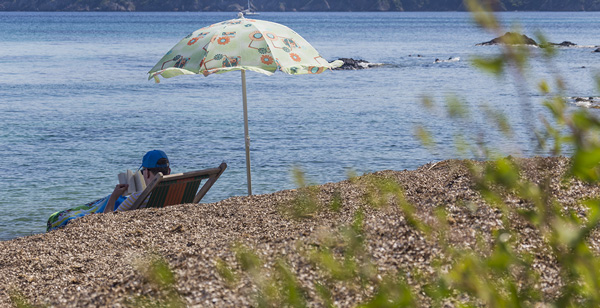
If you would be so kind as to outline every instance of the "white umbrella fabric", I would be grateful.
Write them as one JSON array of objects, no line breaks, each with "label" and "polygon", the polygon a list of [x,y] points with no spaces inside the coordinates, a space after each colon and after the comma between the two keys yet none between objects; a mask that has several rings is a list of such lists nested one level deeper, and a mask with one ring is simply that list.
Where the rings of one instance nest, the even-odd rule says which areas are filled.
[{"label": "white umbrella fabric", "polygon": [[319,74],[326,70],[341,66],[344,62],[339,60],[330,63],[322,57],[307,41],[294,31],[284,25],[267,21],[252,19],[246,19],[240,14],[239,18],[221,22],[196,30],[184,38],[171,49],[149,72],[149,79],[153,78],[159,83],[159,75],[165,78],[186,74],[201,74],[205,76],[216,73],[222,73],[237,70],[241,70],[246,157],[248,195],[252,195],[250,164],[250,141],[248,127],[246,84],[245,70],[271,75],[277,70],[293,75],[306,74]]}]

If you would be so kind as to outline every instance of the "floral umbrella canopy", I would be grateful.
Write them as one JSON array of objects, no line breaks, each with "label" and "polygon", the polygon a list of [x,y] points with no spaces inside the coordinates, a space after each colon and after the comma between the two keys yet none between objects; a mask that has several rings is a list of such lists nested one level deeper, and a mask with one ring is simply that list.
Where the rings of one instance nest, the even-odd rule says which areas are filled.
[{"label": "floral umbrella canopy", "polygon": [[239,18],[221,22],[199,29],[188,35],[173,47],[149,72],[149,79],[153,78],[159,83],[158,75],[168,78],[184,74],[202,74],[206,76],[215,73],[221,73],[236,70],[242,71],[242,85],[245,133],[248,194],[252,195],[251,186],[248,127],[247,120],[247,108],[245,70],[271,75],[277,70],[290,74],[318,74],[328,69],[341,66],[343,62],[339,60],[330,63],[320,56],[318,52],[304,39],[294,31],[283,25],[267,21],[251,19],[246,19],[241,16]]}]

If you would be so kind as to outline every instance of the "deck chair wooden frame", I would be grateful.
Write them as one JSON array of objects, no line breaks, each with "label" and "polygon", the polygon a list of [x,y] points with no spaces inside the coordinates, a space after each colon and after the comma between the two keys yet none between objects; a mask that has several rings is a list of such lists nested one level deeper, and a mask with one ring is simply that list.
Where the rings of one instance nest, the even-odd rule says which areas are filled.
[{"label": "deck chair wooden frame", "polygon": [[[199,203],[204,196],[225,170],[227,167],[227,163],[221,163],[220,167],[169,175],[165,175],[158,173],[153,180],[146,188],[132,205],[131,209],[138,209],[143,203],[146,198],[149,198],[146,208],[154,207],[158,208],[177,204],[194,203]],[[201,188],[200,189],[201,180],[207,180]]]}]

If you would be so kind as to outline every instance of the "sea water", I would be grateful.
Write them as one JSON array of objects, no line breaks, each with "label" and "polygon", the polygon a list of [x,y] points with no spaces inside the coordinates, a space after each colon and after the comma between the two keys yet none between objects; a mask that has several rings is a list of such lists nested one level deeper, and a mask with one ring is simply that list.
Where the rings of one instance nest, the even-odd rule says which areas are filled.
[{"label": "sea water", "polygon": [[[552,79],[557,72],[567,80],[567,96],[596,96],[593,76],[600,71],[600,53],[591,52],[600,44],[600,12],[522,12],[498,14],[506,29],[519,29],[532,38],[539,30],[552,42],[571,41],[585,48],[560,48],[553,66],[539,59],[528,62],[528,77],[535,81],[518,86],[509,78],[498,78],[482,73],[471,64],[475,56],[495,56],[499,51],[498,46],[474,46],[497,36],[478,28],[466,12],[373,13],[262,13],[256,18],[285,24],[303,36],[329,61],[344,57],[385,64],[374,69],[350,71],[329,71],[319,75],[290,76],[280,72],[270,76],[249,72],[247,78],[253,193],[264,194],[296,187],[291,170],[299,167],[313,184],[345,180],[349,173],[412,169],[426,163],[451,158],[477,158],[476,153],[458,154],[452,146],[456,135],[485,136],[487,145],[505,155],[548,155],[549,151],[537,148],[530,131],[540,126],[538,117],[545,114],[535,80]],[[147,80],[147,71],[175,44],[192,31],[212,23],[235,18],[235,13],[180,12],[176,13],[0,12],[0,170],[0,240],[44,232],[47,218],[53,212],[80,205],[112,193],[118,173],[139,168],[143,153],[154,148],[168,152],[174,173],[214,167],[225,161],[228,168],[202,202],[214,202],[247,193],[240,72],[208,76],[181,76],[156,83]],[[512,138],[501,138],[483,112],[488,106],[505,114],[513,128]],[[450,96],[464,102],[472,111],[468,119],[448,120],[444,103]],[[439,144],[436,148],[426,149],[414,134],[418,126],[426,126]],[[430,97],[438,107],[427,108],[422,97]]]}]

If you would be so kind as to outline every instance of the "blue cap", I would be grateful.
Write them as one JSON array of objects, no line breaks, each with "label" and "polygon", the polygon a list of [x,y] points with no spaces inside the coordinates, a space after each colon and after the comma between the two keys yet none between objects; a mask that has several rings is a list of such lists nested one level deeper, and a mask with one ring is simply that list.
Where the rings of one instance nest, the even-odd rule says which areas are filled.
[{"label": "blue cap", "polygon": [[[142,164],[140,168],[168,168],[169,166],[168,158],[165,152],[160,150],[153,150],[148,152],[144,155]],[[158,161],[162,158],[168,159],[166,164],[160,164],[159,166]]]}]

